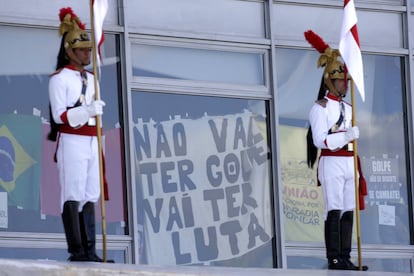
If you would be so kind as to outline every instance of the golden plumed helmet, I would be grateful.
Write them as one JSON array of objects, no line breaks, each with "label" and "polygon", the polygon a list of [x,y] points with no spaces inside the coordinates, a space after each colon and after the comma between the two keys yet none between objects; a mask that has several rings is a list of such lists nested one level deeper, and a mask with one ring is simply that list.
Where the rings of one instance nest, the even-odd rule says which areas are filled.
[{"label": "golden plumed helmet", "polygon": [[318,67],[325,67],[323,75],[324,83],[330,91],[336,91],[332,81],[334,79],[344,79],[342,80],[350,79],[350,76],[347,71],[346,67],[340,58],[340,54],[339,50],[330,48],[329,45],[324,42],[322,38],[312,31],[308,29],[304,34],[307,41],[321,54],[318,60]]},{"label": "golden plumed helmet", "polygon": [[85,31],[85,26],[80,20],[70,7],[60,9],[59,18],[60,18],[59,35],[62,36],[66,33],[64,44],[64,48],[91,48],[92,46],[89,36]]},{"label": "golden plumed helmet", "polygon": [[312,31],[308,29],[304,34],[307,41],[321,54],[318,60],[318,67],[325,67],[324,72],[324,80],[331,79],[350,79],[350,77],[347,73],[346,67],[340,58],[340,54],[339,50],[330,48],[330,46],[324,42],[322,38]]},{"label": "golden plumed helmet", "polygon": [[318,60],[318,67],[325,67],[324,74],[324,79],[343,79],[348,78],[349,80],[349,74],[346,74],[346,69],[344,63],[338,58],[340,58],[340,54],[338,50],[330,48],[326,48],[323,54],[321,54]]}]

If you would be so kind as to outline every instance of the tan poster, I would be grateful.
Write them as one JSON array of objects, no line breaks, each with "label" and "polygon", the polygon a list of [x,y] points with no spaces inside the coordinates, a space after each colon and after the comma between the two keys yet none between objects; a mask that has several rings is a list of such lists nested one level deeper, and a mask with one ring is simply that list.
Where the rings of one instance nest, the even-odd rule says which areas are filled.
[{"label": "tan poster", "polygon": [[317,187],[316,176],[316,167],[312,170],[308,168],[306,158],[306,135],[307,129],[298,127],[288,126],[280,126],[280,157],[282,165],[282,177],[283,205],[285,232],[285,241],[305,242],[312,241],[323,242],[324,223],[323,216],[323,197],[321,187]]}]

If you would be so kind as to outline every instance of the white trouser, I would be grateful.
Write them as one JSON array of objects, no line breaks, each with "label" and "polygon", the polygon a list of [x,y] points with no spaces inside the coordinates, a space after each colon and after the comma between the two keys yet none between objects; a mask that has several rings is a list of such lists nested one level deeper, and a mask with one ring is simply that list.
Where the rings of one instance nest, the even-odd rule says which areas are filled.
[{"label": "white trouser", "polygon": [[96,137],[90,136],[76,135],[63,133],[60,135],[57,153],[57,161],[61,191],[61,211],[63,211],[63,206],[66,201],[76,201],[80,202],[79,207],[80,212],[86,202],[97,202],[100,195],[100,182],[98,146],[97,139]]},{"label": "white trouser", "polygon": [[324,156],[320,158],[318,166],[318,177],[322,186],[325,210],[324,211],[324,219],[326,220],[328,212],[332,210],[341,210],[343,212],[354,210],[356,205],[355,198],[354,166],[354,157],[349,157]]}]

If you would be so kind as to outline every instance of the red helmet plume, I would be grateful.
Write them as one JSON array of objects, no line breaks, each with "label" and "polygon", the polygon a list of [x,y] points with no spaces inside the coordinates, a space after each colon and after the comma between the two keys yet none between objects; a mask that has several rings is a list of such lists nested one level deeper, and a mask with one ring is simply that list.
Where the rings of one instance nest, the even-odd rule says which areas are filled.
[{"label": "red helmet plume", "polygon": [[85,30],[85,24],[81,22],[77,15],[74,12],[71,7],[67,7],[65,8],[61,8],[59,14],[60,23],[65,21],[65,17],[68,16],[68,17],[66,20],[77,22],[76,23],[81,30]]},{"label": "red helmet plume", "polygon": [[326,44],[322,38],[311,30],[309,30],[303,33],[307,41],[320,53],[324,53],[327,48],[329,48],[329,46],[327,43]]}]

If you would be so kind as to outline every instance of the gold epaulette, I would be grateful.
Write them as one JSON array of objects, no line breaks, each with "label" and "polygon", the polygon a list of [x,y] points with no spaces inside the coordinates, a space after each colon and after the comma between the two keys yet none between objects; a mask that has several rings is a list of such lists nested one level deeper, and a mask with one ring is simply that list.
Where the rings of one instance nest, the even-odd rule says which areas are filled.
[{"label": "gold epaulette", "polygon": [[63,66],[62,68],[61,68],[57,70],[51,74],[50,73],[50,77],[60,73],[64,68]]},{"label": "gold epaulette", "polygon": [[329,101],[327,99],[323,98],[324,99],[317,100],[316,103],[325,108],[326,107],[326,103]]}]

